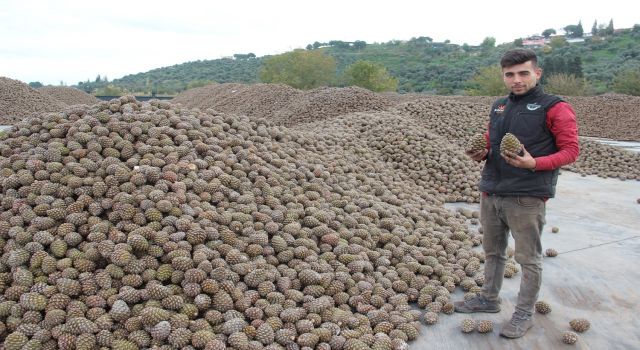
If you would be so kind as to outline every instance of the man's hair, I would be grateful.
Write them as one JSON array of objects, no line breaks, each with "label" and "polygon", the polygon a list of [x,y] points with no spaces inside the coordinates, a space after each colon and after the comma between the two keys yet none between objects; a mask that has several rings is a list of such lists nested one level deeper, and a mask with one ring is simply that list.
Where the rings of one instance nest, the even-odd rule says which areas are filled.
[{"label": "man's hair", "polygon": [[522,64],[528,61],[532,61],[533,66],[537,68],[537,58],[536,54],[533,50],[527,49],[512,49],[503,54],[500,63],[502,68],[511,67],[515,65]]}]

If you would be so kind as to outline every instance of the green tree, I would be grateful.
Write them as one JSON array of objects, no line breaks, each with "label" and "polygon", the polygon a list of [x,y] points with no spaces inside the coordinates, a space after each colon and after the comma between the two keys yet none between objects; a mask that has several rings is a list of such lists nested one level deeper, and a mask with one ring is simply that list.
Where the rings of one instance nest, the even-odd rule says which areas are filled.
[{"label": "green tree", "polygon": [[37,81],[33,82],[28,83],[29,86],[33,88],[39,88],[43,87],[43,84],[41,82]]},{"label": "green tree", "polygon": [[574,32],[575,33],[577,26],[575,25],[568,25],[563,28],[567,37],[573,37],[575,36]]},{"label": "green tree", "polygon": [[366,46],[367,45],[365,41],[360,40],[356,40],[355,42],[354,40],[353,47],[354,49],[359,50],[364,49]]},{"label": "green tree", "polygon": [[547,78],[553,75],[562,73],[566,75],[571,75],[578,78],[583,78],[582,59],[579,55],[559,54],[552,54],[550,55],[544,55],[542,62],[542,67],[545,73],[542,79],[545,84]]},{"label": "green tree", "polygon": [[84,82],[79,82],[79,89],[84,91],[87,93],[91,94],[93,89],[92,88],[91,83],[89,79],[88,79]]},{"label": "green tree", "polygon": [[541,33],[543,37],[548,38],[552,35],[555,34],[556,34],[556,30],[552,28],[548,28],[550,29],[546,29]]},{"label": "green tree", "polygon": [[614,33],[614,31],[613,20],[611,19],[608,25],[605,30],[606,35],[613,35]]},{"label": "green tree", "polygon": [[415,37],[411,38],[408,42],[409,45],[416,46],[426,46],[432,43],[433,39],[430,37],[421,36],[419,37]]},{"label": "green tree", "polygon": [[562,68],[563,62],[559,61],[563,58],[552,55],[546,55],[543,61],[541,66],[544,73],[543,77],[543,81],[547,79],[545,78],[554,74],[562,71],[563,67]]},{"label": "green tree", "polygon": [[335,47],[344,49],[345,48],[349,48],[350,44],[347,42],[342,41],[338,40],[332,40],[327,43],[331,46],[335,46]]},{"label": "green tree", "polygon": [[234,59],[239,60],[245,60],[249,59],[254,58],[256,57],[254,53],[250,53],[246,54],[235,54],[233,55]]},{"label": "green tree", "polygon": [[309,51],[298,49],[293,51],[270,57],[265,60],[260,70],[259,76],[261,81],[267,83],[283,83],[299,89],[310,89],[322,86],[327,86],[334,82],[336,73],[336,62],[334,58],[323,53],[317,50]]},{"label": "green tree", "polygon": [[523,39],[521,38],[517,38],[519,39],[515,39],[513,44],[514,44],[515,47],[523,47]]},{"label": "green tree", "polygon": [[581,22],[580,21],[578,25],[569,25],[564,27],[565,33],[566,31],[566,36],[570,38],[578,38],[582,37],[584,33],[583,28],[581,24]]},{"label": "green tree", "polygon": [[471,80],[467,81],[467,88],[465,91],[467,95],[474,96],[496,96],[508,94],[508,90],[506,87],[502,78],[502,68],[498,65],[493,65],[482,68]]},{"label": "green tree", "polygon": [[343,75],[343,80],[347,86],[359,86],[375,92],[390,91],[396,91],[398,87],[398,79],[391,76],[383,65],[377,63],[361,60],[359,60],[346,69]]},{"label": "green tree", "polygon": [[308,44],[306,47],[306,50],[312,50],[313,49],[313,45],[312,44]]},{"label": "green tree", "polygon": [[577,77],[572,74],[558,73],[549,76],[546,80],[545,91],[549,93],[567,96],[584,96],[589,94],[590,90],[589,84],[585,78]]},{"label": "green tree", "polygon": [[581,21],[580,20],[577,26],[577,29],[575,35],[576,33],[576,37],[583,37],[584,33],[584,31],[583,27],[581,23]]},{"label": "green tree", "polygon": [[566,39],[563,37],[557,36],[550,39],[549,46],[550,46],[554,49],[557,49],[568,45],[568,43]]},{"label": "green tree", "polygon": [[618,72],[615,76],[613,84],[613,90],[616,92],[636,96],[640,96],[640,67],[635,69],[630,69]]},{"label": "green tree", "polygon": [[567,64],[567,72],[572,75],[578,78],[582,78],[583,76],[582,63],[582,57],[577,55],[572,58],[570,58],[566,60]]},{"label": "green tree", "polygon": [[483,41],[480,46],[485,50],[487,50],[495,47],[496,39],[493,37],[486,37]]},{"label": "green tree", "polygon": [[591,34],[595,36],[596,35],[598,35],[598,27],[597,20],[595,20],[591,30]]}]

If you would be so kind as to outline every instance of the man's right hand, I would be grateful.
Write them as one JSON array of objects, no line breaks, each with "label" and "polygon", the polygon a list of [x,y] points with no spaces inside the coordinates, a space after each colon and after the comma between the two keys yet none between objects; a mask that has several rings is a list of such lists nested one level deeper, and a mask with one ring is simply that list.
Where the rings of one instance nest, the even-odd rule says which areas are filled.
[{"label": "man's right hand", "polygon": [[476,151],[469,151],[465,152],[470,158],[478,162],[482,161],[486,156],[488,152],[487,148],[482,150]]}]

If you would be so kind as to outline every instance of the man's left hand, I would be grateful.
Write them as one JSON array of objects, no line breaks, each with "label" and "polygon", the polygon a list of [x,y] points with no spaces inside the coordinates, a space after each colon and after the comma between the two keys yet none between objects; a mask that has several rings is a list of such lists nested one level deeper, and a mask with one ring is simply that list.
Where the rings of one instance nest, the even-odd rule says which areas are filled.
[{"label": "man's left hand", "polygon": [[536,166],[536,161],[526,149],[522,145],[522,156],[518,155],[512,152],[505,151],[500,154],[506,162],[510,165],[516,167],[525,169],[534,170]]}]

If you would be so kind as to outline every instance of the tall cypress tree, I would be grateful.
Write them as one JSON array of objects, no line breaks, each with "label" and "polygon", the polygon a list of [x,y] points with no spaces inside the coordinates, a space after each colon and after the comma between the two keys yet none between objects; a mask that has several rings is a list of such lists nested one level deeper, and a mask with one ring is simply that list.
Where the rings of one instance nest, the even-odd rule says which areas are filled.
[{"label": "tall cypress tree", "polygon": [[581,23],[581,20],[580,20],[576,28],[575,37],[579,38],[584,36],[584,30]]}]

